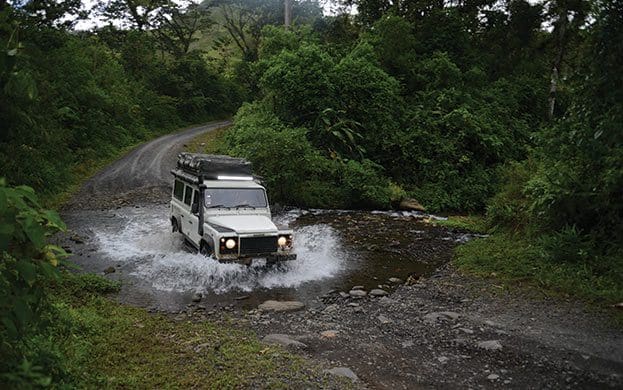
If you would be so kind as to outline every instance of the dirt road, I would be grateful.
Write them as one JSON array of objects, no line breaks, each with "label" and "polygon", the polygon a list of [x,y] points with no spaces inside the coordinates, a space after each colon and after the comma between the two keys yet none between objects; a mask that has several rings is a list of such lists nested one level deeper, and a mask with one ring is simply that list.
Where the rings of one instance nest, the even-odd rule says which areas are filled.
[{"label": "dirt road", "polygon": [[155,200],[166,200],[171,184],[171,179],[170,171],[175,164],[177,153],[183,150],[185,144],[201,134],[210,131],[229,125],[231,121],[219,121],[163,136],[140,146],[98,173],[86,182],[80,190],[64,208],[70,210],[80,208],[100,208],[99,206],[111,208],[111,205],[137,204]]},{"label": "dirt road", "polygon": [[[222,326],[250,327],[262,338],[268,336],[329,367],[347,367],[358,376],[358,387],[393,389],[400,388],[623,388],[623,331],[610,322],[606,307],[599,311],[573,299],[550,298],[533,291],[501,288],[494,279],[481,279],[460,275],[448,262],[460,232],[423,224],[421,216],[372,212],[319,214],[313,217],[314,211],[299,210],[294,218],[295,234],[306,251],[291,268],[267,271],[220,265],[182,250],[169,231],[166,203],[170,194],[169,171],[184,143],[201,133],[229,124],[223,121],[166,136],[139,147],[89,180],[62,214],[72,233],[62,244],[74,253],[73,260],[86,270],[124,281],[119,300],[169,313],[179,320],[222,322]],[[258,303],[265,299],[299,299],[306,307],[299,311],[273,312],[257,309]],[[404,263],[436,258],[423,269],[431,269],[423,277],[407,278]],[[353,288],[368,291],[364,298],[348,292]],[[196,290],[204,293],[200,302],[193,302]],[[371,291],[380,287],[385,291],[373,297]],[[402,279],[389,281],[389,274]]]}]

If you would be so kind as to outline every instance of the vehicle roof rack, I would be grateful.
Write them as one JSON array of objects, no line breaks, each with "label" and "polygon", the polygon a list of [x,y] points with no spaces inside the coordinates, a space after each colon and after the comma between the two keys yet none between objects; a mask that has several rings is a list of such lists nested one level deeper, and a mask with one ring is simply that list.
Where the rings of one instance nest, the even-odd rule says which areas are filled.
[{"label": "vehicle roof rack", "polygon": [[199,183],[205,180],[254,180],[251,163],[246,159],[220,155],[203,154],[195,153],[183,152],[178,154],[177,168],[170,171],[173,175],[187,181]]}]

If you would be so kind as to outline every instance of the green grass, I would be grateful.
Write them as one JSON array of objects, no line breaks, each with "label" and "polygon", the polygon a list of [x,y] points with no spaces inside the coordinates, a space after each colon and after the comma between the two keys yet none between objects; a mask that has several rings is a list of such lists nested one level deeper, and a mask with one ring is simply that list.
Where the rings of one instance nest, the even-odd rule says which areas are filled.
[{"label": "green grass", "polygon": [[[52,300],[59,318],[53,324],[49,346],[57,346],[56,353],[63,358],[60,370],[61,381],[72,387],[85,388],[208,388],[216,389],[233,388],[313,388],[329,386],[328,380],[335,385],[336,378],[329,379],[319,367],[278,347],[262,345],[251,331],[235,327],[230,324],[205,321],[178,321],[161,314],[151,314],[142,309],[123,305],[106,298],[103,294],[117,290],[119,285],[93,275],[77,275],[65,274],[61,282],[52,288]],[[342,385],[347,388],[349,384],[345,381]]]},{"label": "green grass", "polygon": [[557,262],[550,259],[538,243],[523,237],[506,233],[497,233],[487,238],[476,239],[456,248],[454,262],[461,271],[485,277],[494,276],[504,282],[537,288],[546,293],[577,297],[604,306],[623,301],[623,261],[615,257],[602,257],[582,262]]},{"label": "green grass", "polygon": [[443,220],[435,221],[435,224],[449,228],[452,228],[464,230],[476,233],[486,233],[488,229],[486,222],[485,217],[481,215],[468,215],[466,216],[449,216],[447,220]]}]

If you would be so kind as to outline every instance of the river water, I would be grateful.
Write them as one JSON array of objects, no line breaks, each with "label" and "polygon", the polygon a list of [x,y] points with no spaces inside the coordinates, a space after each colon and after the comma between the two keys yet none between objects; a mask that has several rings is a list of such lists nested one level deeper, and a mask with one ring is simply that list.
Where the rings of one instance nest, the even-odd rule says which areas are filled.
[{"label": "river water", "polygon": [[411,275],[428,275],[438,266],[450,260],[453,247],[459,242],[469,239],[469,235],[435,226],[429,222],[437,217],[408,212],[381,212],[306,210],[293,209],[275,216],[276,223],[288,225],[294,230],[295,249],[298,256],[296,260],[268,267],[262,259],[255,260],[251,266],[219,262],[192,252],[183,242],[181,235],[170,233],[169,208],[164,206],[128,207],[107,211],[80,211],[64,216],[69,226],[80,235],[88,237],[86,244],[74,246],[73,260],[85,271],[99,273],[111,266],[116,270],[106,277],[122,281],[121,300],[132,304],[172,311],[181,310],[190,303],[193,295],[199,292],[203,297],[201,304],[207,307],[224,306],[253,307],[267,299],[290,299],[303,301],[312,306],[328,295],[343,291],[347,292],[353,285],[361,285],[368,290],[380,286],[391,290],[390,277],[405,279]]}]

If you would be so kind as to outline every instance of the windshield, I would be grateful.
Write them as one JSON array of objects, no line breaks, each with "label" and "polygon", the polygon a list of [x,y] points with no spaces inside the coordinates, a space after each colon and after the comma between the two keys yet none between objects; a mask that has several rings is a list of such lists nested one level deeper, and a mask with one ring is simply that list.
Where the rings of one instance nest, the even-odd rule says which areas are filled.
[{"label": "windshield", "polygon": [[236,207],[245,207],[262,208],[267,207],[267,201],[265,191],[259,188],[209,188],[205,190],[205,206],[208,208],[227,207],[231,208]]}]

